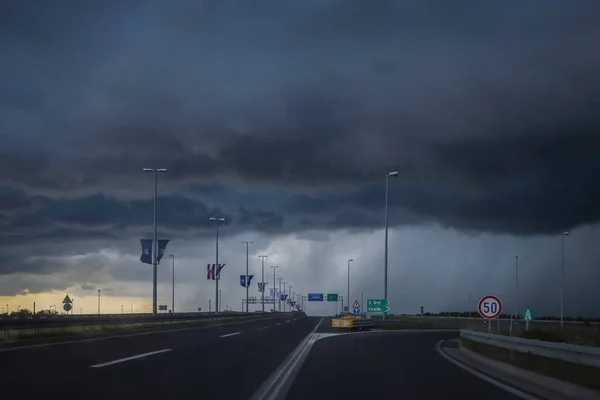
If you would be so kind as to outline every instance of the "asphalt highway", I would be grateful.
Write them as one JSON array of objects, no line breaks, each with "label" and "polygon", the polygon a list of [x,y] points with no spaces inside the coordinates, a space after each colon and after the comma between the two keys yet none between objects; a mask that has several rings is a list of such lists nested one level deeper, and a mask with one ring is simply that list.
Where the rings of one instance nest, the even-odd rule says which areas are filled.
[{"label": "asphalt highway", "polygon": [[[438,342],[457,337],[457,332],[377,332],[344,334],[332,329],[330,318],[303,317],[298,314],[288,314],[252,321],[210,326],[200,326],[160,332],[143,332],[113,337],[63,343],[53,343],[21,348],[0,348],[0,383],[5,391],[18,394],[20,398],[53,398],[73,396],[89,399],[187,399],[196,397],[218,400],[277,399],[285,392],[287,400],[326,399],[447,399],[452,398],[463,399],[515,400],[517,397],[463,370],[442,357],[436,349]],[[286,384],[277,397],[257,394],[270,384],[274,376],[285,376]],[[290,361],[303,347],[306,351],[296,364]]]},{"label": "asphalt highway", "polygon": [[[377,332],[350,334],[323,338],[315,342],[287,394],[286,400],[327,399],[415,399],[432,400],[436,399],[489,400],[515,400],[519,398],[467,372],[444,359],[436,350],[438,341],[459,337],[456,332],[413,332]],[[317,332],[332,333],[329,322],[325,320]]]},{"label": "asphalt highway", "polygon": [[0,384],[5,391],[10,388],[22,398],[55,398],[73,396],[88,399],[128,399],[137,398],[188,399],[196,396],[205,399],[248,399],[296,347],[317,325],[321,319],[288,314],[269,319],[207,327],[186,328],[175,331],[142,333],[89,341],[47,345],[28,348],[0,350]]}]

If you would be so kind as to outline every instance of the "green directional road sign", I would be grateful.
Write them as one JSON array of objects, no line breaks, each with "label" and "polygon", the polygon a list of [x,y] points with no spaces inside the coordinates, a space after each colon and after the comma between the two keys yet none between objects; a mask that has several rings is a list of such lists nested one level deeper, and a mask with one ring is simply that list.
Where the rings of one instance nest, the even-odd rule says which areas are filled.
[{"label": "green directional road sign", "polygon": [[367,302],[367,313],[384,313],[389,311],[389,302],[388,300],[380,299],[368,299]]},{"label": "green directional road sign", "polygon": [[327,296],[327,301],[330,302],[337,302],[338,300],[338,294],[336,293],[328,293]]},{"label": "green directional road sign", "polygon": [[523,311],[523,320],[533,320],[534,318],[534,314],[533,310],[529,309],[527,309]]}]

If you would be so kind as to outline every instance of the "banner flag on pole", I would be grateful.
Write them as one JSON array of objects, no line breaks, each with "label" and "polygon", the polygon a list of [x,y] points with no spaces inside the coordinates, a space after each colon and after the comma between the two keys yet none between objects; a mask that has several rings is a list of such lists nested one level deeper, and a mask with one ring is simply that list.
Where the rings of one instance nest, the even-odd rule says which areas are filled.
[{"label": "banner flag on pole", "polygon": [[142,253],[140,257],[140,262],[148,264],[152,264],[152,248],[153,240],[151,239],[140,239],[140,241],[142,249]]},{"label": "banner flag on pole", "polygon": [[162,258],[163,257],[166,250],[167,245],[169,242],[169,240],[167,239],[159,239],[158,242],[158,253],[157,262],[159,263]]},{"label": "banner flag on pole", "polygon": [[215,264],[207,264],[207,280],[213,280],[220,279],[220,273],[223,268],[226,264],[219,264],[219,268],[217,269],[215,268]]},{"label": "banner flag on pole", "polygon": [[248,275],[248,282],[246,282],[246,275],[240,275],[240,283],[242,287],[245,287],[250,286],[252,278],[255,276],[253,275]]},{"label": "banner flag on pole", "polygon": [[258,291],[260,292],[264,292],[265,290],[265,288],[268,283],[266,282],[258,282]]}]

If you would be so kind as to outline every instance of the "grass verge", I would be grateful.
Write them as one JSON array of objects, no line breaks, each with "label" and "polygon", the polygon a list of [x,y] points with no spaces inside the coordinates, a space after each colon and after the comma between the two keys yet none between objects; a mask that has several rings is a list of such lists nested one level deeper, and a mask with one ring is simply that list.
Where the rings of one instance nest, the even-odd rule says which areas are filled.
[{"label": "grass verge", "polygon": [[522,338],[539,340],[553,342],[557,342],[588,346],[600,347],[600,330],[590,330],[568,331],[553,330],[534,329],[527,331],[521,331],[517,332],[517,335]]},{"label": "grass verge", "polygon": [[250,316],[248,317],[224,318],[192,320],[170,321],[151,322],[126,324],[84,325],[75,325],[71,326],[42,328],[36,329],[29,329],[11,330],[7,331],[7,336],[0,330],[0,344],[10,342],[42,341],[46,339],[75,338],[85,338],[118,334],[123,334],[138,331],[156,331],[200,326],[210,326],[214,325],[259,320],[266,317]]},{"label": "grass verge", "polygon": [[389,323],[375,325],[378,329],[387,330],[396,330],[419,329],[430,330],[439,329],[449,329],[444,326],[436,326],[435,323],[426,322],[420,323],[397,323],[387,322]]},{"label": "grass verge", "polygon": [[600,391],[600,368],[593,367],[550,358],[498,347],[478,342],[463,338],[461,338],[461,343],[465,348],[489,358],[555,378]]}]

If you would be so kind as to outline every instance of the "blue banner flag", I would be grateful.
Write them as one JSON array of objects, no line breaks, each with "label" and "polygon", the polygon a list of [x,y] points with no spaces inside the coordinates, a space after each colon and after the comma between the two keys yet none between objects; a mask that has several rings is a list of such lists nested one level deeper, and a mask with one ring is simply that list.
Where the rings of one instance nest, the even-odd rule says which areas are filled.
[{"label": "blue banner flag", "polygon": [[152,248],[153,240],[151,239],[140,239],[142,249],[142,253],[140,259],[141,263],[151,264],[153,263],[152,256]]},{"label": "blue banner flag", "polygon": [[254,275],[248,275],[248,282],[246,282],[246,275],[240,275],[240,285],[243,287],[250,286],[251,282],[252,279]]},{"label": "blue banner flag", "polygon": [[281,294],[281,296],[280,300],[285,301],[287,299],[288,295],[286,294]]},{"label": "blue banner flag", "polygon": [[167,245],[169,242],[169,240],[167,239],[160,240],[159,238],[158,243],[158,252],[157,263],[159,263],[162,258],[163,257],[166,250]]},{"label": "blue banner flag", "polygon": [[258,282],[258,291],[261,292],[265,292],[266,283],[267,284],[269,283],[265,282]]}]

